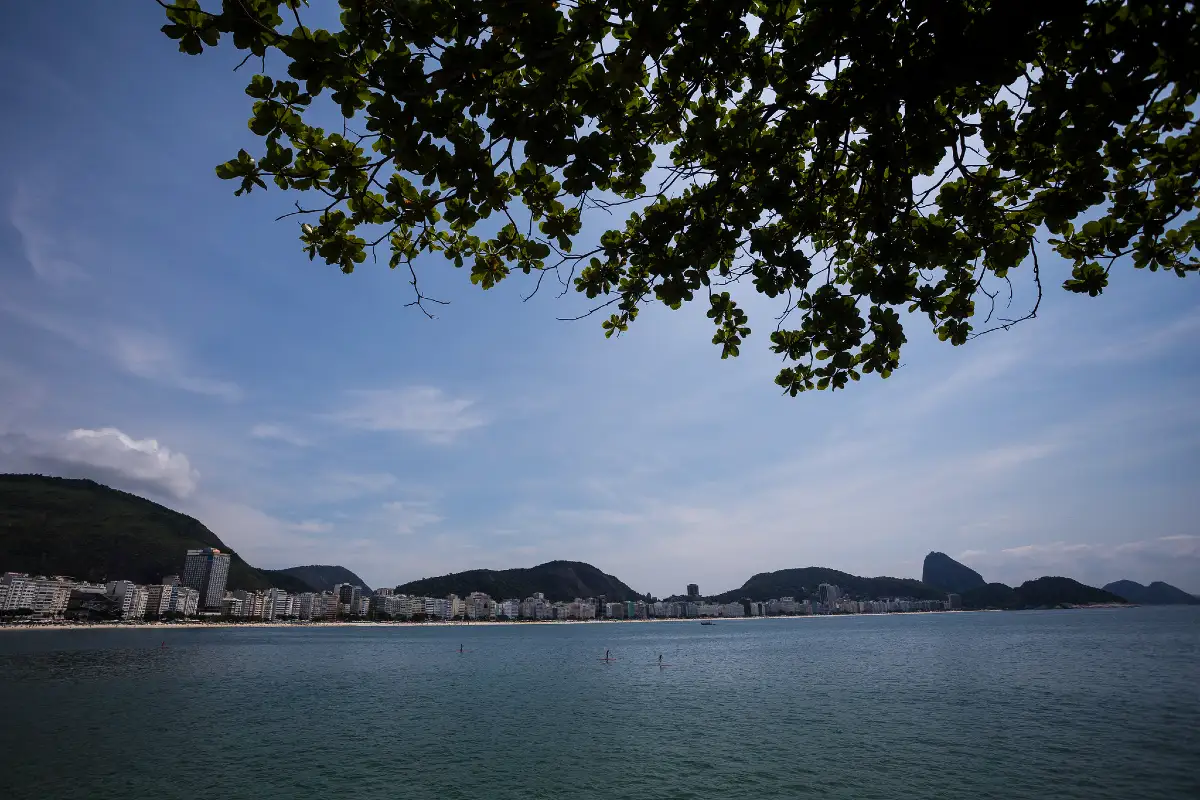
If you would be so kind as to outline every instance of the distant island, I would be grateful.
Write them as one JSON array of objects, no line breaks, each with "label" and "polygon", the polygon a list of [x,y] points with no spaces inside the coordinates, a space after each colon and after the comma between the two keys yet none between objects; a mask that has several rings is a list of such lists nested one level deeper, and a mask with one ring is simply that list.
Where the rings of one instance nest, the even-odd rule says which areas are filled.
[{"label": "distant island", "polygon": [[590,600],[597,618],[618,609],[623,616],[632,616],[636,608],[681,611],[683,617],[689,608],[740,610],[747,615],[883,612],[899,610],[1052,608],[1094,605],[1200,603],[1199,599],[1165,583],[1140,584],[1120,580],[1099,590],[1065,577],[1047,576],[1014,587],[985,581],[979,573],[938,551],[925,556],[921,580],[889,576],[865,577],[823,567],[793,568],[755,574],[738,588],[703,597],[693,584],[682,594],[659,600],[586,563],[559,560],[527,568],[471,570],[412,581],[374,592],[353,571],[338,565],[307,565],[274,570],[251,567],[198,520],[141,497],[88,480],[32,475],[0,475],[0,572],[69,577],[87,582],[153,584],[180,571],[181,554],[196,548],[217,548],[230,555],[227,590],[242,595],[275,591],[277,595],[344,595],[339,603],[364,616],[372,606],[398,608],[399,599],[368,603],[369,597],[441,598],[414,616],[428,616],[427,610],[459,607],[445,598],[501,598],[509,610],[536,600],[536,607],[579,606],[582,599]]}]

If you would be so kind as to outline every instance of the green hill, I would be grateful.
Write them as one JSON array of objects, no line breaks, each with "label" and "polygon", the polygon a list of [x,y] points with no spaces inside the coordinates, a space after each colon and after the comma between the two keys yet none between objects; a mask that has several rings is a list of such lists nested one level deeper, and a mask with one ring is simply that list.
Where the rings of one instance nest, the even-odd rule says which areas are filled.
[{"label": "green hill", "polygon": [[299,580],[316,591],[331,591],[337,584],[346,583],[362,587],[365,592],[371,592],[370,587],[360,578],[356,574],[342,566],[326,565],[308,565],[276,570],[260,570],[282,588],[278,581],[288,579]]},{"label": "green hill", "polygon": [[1133,581],[1123,580],[1105,585],[1104,590],[1117,595],[1133,603],[1145,605],[1171,605],[1180,604],[1193,605],[1200,604],[1199,598],[1165,582],[1155,581],[1146,586]]},{"label": "green hill", "polygon": [[568,601],[578,598],[605,596],[608,601],[638,600],[640,595],[615,577],[606,574],[590,564],[566,561],[552,561],[530,568],[499,570],[474,570],[410,582],[396,587],[396,593],[423,596],[444,597],[452,593],[464,597],[474,591],[484,592],[495,599],[524,599],[541,591],[549,601]]},{"label": "green hill", "polygon": [[974,609],[992,608],[1011,609],[1053,608],[1064,605],[1082,605],[1098,603],[1126,603],[1125,599],[1107,591],[1082,584],[1069,578],[1048,576],[1023,583],[1015,589],[1001,583],[993,583],[970,590],[962,594],[963,608]]},{"label": "green hill", "polygon": [[757,601],[761,601],[790,596],[799,599],[817,596],[819,584],[826,583],[837,585],[844,594],[852,598],[875,599],[885,597],[897,597],[919,599],[944,600],[947,596],[943,590],[912,579],[885,577],[860,577],[829,568],[809,567],[782,570],[754,575],[740,588],[713,597],[717,602],[728,602],[746,598]]},{"label": "green hill", "polygon": [[211,531],[195,519],[138,496],[104,486],[93,481],[30,475],[0,475],[0,570],[69,576],[90,581],[129,580],[139,583],[157,583],[165,575],[182,573],[186,550],[213,546],[232,555],[227,588],[254,590],[276,587],[290,591],[312,591],[305,582],[290,576],[270,577],[246,563]]}]

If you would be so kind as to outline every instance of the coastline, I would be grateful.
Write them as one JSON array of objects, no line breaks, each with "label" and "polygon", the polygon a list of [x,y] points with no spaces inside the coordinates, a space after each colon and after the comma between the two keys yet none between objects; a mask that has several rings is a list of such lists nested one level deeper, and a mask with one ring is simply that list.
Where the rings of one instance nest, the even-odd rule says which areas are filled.
[{"label": "coastline", "polygon": [[[472,622],[456,621],[411,622],[395,621],[352,621],[216,622],[100,622],[96,623],[58,622],[0,624],[0,632],[7,630],[25,631],[38,630],[157,630],[175,629],[190,630],[280,628],[318,628],[341,627],[378,628],[466,627],[622,624],[665,623],[699,623],[701,618],[652,618],[654,619],[485,621]],[[705,618],[719,624],[754,621],[837,619],[853,617],[929,616],[933,615],[978,613],[1012,610],[1083,610],[1097,608],[1130,608],[1136,605],[1095,604],[1064,609],[966,609],[932,612],[915,611],[880,614],[867,613]]]}]

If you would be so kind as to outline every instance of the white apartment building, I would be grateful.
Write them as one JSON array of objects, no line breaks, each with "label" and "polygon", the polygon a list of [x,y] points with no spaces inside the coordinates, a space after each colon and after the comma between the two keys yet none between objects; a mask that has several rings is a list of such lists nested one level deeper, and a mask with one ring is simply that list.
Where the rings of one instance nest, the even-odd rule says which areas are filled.
[{"label": "white apartment building", "polygon": [[284,590],[272,588],[265,593],[261,614],[261,618],[265,620],[273,620],[280,617],[288,616],[288,612],[290,607],[290,601],[288,593]]},{"label": "white apartment building", "polygon": [[226,597],[222,600],[221,611],[223,616],[236,618],[243,616],[242,612],[243,600],[231,595]]},{"label": "white apartment building", "polygon": [[[121,604],[121,614],[123,618],[136,618],[140,616],[144,617],[148,598],[148,594],[146,590],[127,580],[110,581],[106,586],[106,594]],[[140,614],[138,610],[140,605]]]},{"label": "white apartment building", "polygon": [[26,574],[9,572],[4,574],[0,581],[4,588],[4,603],[0,610],[11,611],[22,609],[32,609],[36,581]]},{"label": "white apartment building", "polygon": [[66,610],[71,591],[77,584],[64,578],[38,579],[34,584],[31,608],[35,615],[46,617],[57,617],[62,615]]},{"label": "white apartment building", "polygon": [[152,585],[147,587],[146,615],[153,618],[160,617],[170,611],[175,587],[171,585]]},{"label": "white apartment building", "polygon": [[480,592],[473,592],[466,599],[466,618],[472,620],[486,620],[495,619],[496,615],[496,604],[487,594]]},{"label": "white apartment building", "polygon": [[198,590],[185,586],[176,586],[173,596],[170,611],[185,616],[195,616],[199,607],[200,593]]},{"label": "white apartment building", "polygon": [[427,598],[422,598],[423,612],[428,618],[443,619],[447,619],[449,615],[449,600],[440,598]]}]

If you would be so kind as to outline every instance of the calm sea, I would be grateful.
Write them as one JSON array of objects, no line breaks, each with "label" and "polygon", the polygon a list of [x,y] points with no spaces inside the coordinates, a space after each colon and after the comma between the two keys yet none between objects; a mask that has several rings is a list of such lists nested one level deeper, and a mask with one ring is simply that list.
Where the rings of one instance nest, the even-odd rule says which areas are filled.
[{"label": "calm sea", "polygon": [[[0,798],[220,799],[323,798],[442,800],[784,798],[912,800],[982,798],[1200,798],[1200,609],[1143,609],[923,615],[689,623],[369,628],[0,632]],[[608,648],[616,661],[599,661]]]}]

